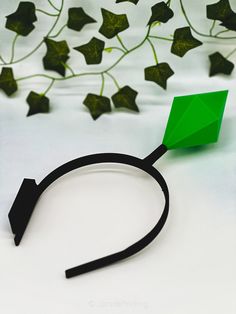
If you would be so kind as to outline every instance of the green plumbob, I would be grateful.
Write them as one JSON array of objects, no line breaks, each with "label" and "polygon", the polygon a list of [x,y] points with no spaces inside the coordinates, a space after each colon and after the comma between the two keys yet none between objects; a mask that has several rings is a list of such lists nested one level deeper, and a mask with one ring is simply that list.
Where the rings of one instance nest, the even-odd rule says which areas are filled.
[{"label": "green plumbob", "polygon": [[219,135],[226,101],[228,93],[228,91],[220,91],[184,96],[174,98],[166,129],[163,140],[163,144],[169,149],[184,148],[192,147],[217,142]]}]

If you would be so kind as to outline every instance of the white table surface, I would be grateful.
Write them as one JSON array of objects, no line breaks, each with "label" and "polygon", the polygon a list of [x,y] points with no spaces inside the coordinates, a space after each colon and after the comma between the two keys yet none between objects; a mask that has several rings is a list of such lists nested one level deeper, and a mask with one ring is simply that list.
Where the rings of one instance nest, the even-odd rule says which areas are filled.
[{"label": "white table surface", "polygon": [[[41,93],[49,82],[41,79],[22,82],[16,96],[9,98],[0,93],[0,303],[0,312],[6,314],[43,314],[112,313],[211,314],[236,314],[236,190],[235,186],[236,172],[236,104],[235,70],[231,77],[219,76],[208,78],[208,55],[218,50],[226,54],[234,47],[236,42],[217,42],[210,40],[204,45],[190,52],[182,59],[170,54],[168,50],[168,42],[156,43],[159,59],[170,63],[176,73],[169,81],[167,92],[143,79],[143,68],[154,63],[148,45],[129,56],[113,72],[122,84],[129,84],[140,92],[138,102],[141,112],[137,115],[121,111],[103,116],[94,123],[82,103],[87,92],[99,92],[100,82],[95,78],[85,78],[56,84],[50,94],[52,110],[50,114],[39,114],[26,118],[27,106],[24,100],[31,89]],[[98,152],[122,152],[143,158],[161,143],[173,96],[225,89],[230,89],[219,143],[197,151],[182,151],[168,152],[156,165],[168,183],[170,191],[170,214],[166,225],[158,238],[147,248],[139,254],[118,264],[69,280],[64,277],[65,269],[122,249],[137,240],[150,230],[160,215],[163,203],[161,193],[146,174],[126,167],[98,166],[73,172],[54,183],[43,195],[36,208],[20,246],[15,248],[7,217],[9,210],[23,178],[35,178],[38,183],[47,173],[68,160],[87,154]],[[151,6],[155,1],[143,1],[137,6],[127,3],[119,5],[103,0],[96,3],[92,1],[67,1],[68,6],[82,6],[101,22],[99,7],[103,6],[117,12],[128,12],[132,28],[121,36],[130,48],[142,39]],[[40,59],[45,53],[45,48],[41,48],[36,55],[14,67],[16,75],[29,74],[43,71]],[[96,34],[97,24],[93,24],[81,33],[66,30],[59,38],[68,40],[72,46],[84,43]],[[204,18],[205,0],[200,3],[190,0],[187,7],[193,21],[205,32],[210,25]],[[160,34],[169,34],[186,23],[180,13],[168,24],[152,31]],[[16,52],[19,57],[37,42],[39,38],[32,33],[28,38],[20,39]],[[7,55],[14,34],[1,29],[1,50]],[[1,1],[0,6],[1,22],[5,15],[15,11],[16,1]],[[83,56],[71,50],[71,64],[82,71],[86,69]],[[52,21],[41,16],[38,27],[42,37]],[[103,64],[99,68],[113,63],[120,53],[115,52],[106,56]],[[116,91],[108,80],[104,94],[110,95]],[[40,8],[46,8],[45,1],[38,1]],[[178,10],[178,2],[173,5]]]}]

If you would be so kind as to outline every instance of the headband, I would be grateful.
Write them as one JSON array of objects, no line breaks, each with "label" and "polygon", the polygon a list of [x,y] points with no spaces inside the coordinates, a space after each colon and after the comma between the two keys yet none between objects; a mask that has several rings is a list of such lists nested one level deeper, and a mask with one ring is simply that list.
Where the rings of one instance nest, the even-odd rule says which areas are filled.
[{"label": "headband", "polygon": [[138,241],[121,251],[75,267],[69,269],[65,271],[66,278],[70,278],[85,273],[104,267],[129,257],[140,251],[156,238],[162,229],[166,222],[169,210],[169,194],[168,187],[163,177],[160,173],[153,165],[157,160],[169,150],[179,148],[187,148],[217,142],[221,126],[228,91],[220,91],[216,92],[175,97],[172,106],[162,144],[146,157],[142,159],[130,155],[115,153],[104,153],[85,156],[75,159],[64,164],[53,171],[48,175],[38,184],[32,179],[24,179],[9,213],[9,219],[14,238],[15,245],[19,246],[30,219],[38,200],[44,191],[56,180],[69,172],[82,167],[94,164],[107,163],[116,163],[128,165],[135,167],[144,171],[154,178],[161,188],[164,195],[165,201],[164,209],[158,221],[151,231]]}]

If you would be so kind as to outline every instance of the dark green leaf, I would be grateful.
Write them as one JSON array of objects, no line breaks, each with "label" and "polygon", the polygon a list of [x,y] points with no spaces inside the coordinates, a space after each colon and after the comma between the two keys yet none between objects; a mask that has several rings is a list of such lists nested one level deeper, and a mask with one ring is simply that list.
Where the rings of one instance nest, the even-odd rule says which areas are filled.
[{"label": "dark green leaf", "polygon": [[87,24],[97,22],[93,18],[86,14],[82,7],[78,7],[80,8],[70,8],[68,12],[69,17],[68,20],[67,24],[68,28],[72,29],[76,31],[81,31],[83,27]]},{"label": "dark green leaf", "polygon": [[122,14],[118,15],[111,12],[103,8],[101,9],[103,18],[103,23],[99,30],[99,32],[109,39],[114,37],[121,32],[129,28],[129,23],[126,14]]},{"label": "dark green leaf", "polygon": [[14,78],[13,72],[12,68],[4,67],[3,66],[0,76],[0,89],[2,89],[8,96],[12,95],[16,90],[17,92],[17,83],[15,79]]},{"label": "dark green leaf", "polygon": [[164,89],[166,89],[167,85],[167,81],[174,73],[168,63],[159,63],[159,64],[149,67],[145,68],[145,80],[154,82],[160,86]]},{"label": "dark green leaf", "polygon": [[140,0],[116,0],[116,3],[126,2],[130,2],[136,5],[139,1]]},{"label": "dark green leaf", "polygon": [[89,110],[93,119],[95,120],[99,117],[104,113],[106,113],[111,112],[111,108],[110,99],[106,97],[93,94],[88,94],[85,99],[83,103]]},{"label": "dark green leaf", "polygon": [[235,31],[236,31],[236,13],[234,13],[229,17],[225,20],[225,21],[220,24],[221,25],[225,27],[230,30]]},{"label": "dark green leaf", "polygon": [[69,57],[68,55],[70,51],[66,41],[65,40],[61,41],[55,41],[51,39],[47,38],[46,37],[45,42],[45,43],[47,47],[47,52],[44,58],[43,59],[44,68],[48,70],[52,70],[57,72],[63,76],[65,76],[65,65]]},{"label": "dark green leaf", "polygon": [[148,23],[148,25],[150,25],[155,22],[158,22],[165,23],[174,16],[174,14],[170,7],[164,2],[159,2],[151,8],[152,10],[152,15]]},{"label": "dark green leaf", "polygon": [[120,89],[117,93],[112,96],[112,100],[114,104],[115,107],[118,108],[122,107],[135,111],[139,112],[139,109],[136,103],[136,98],[138,93],[130,87],[128,86],[124,86],[124,87]]},{"label": "dark green leaf", "polygon": [[36,27],[32,24],[37,20],[37,18],[35,14],[36,9],[34,3],[30,2],[20,2],[18,7],[16,11],[14,13],[7,16],[6,27],[6,28],[15,32],[20,35],[25,36],[26,36]]},{"label": "dark green leaf", "polygon": [[87,43],[87,44],[76,47],[74,49],[82,53],[84,56],[87,64],[97,64],[101,63],[102,59],[102,56],[105,45],[105,42],[101,40],[94,37]]},{"label": "dark green leaf", "polygon": [[231,8],[229,1],[230,0],[220,0],[219,2],[209,5],[207,5],[207,18],[209,19],[216,20],[225,21],[234,13]]},{"label": "dark green leaf", "polygon": [[171,52],[176,55],[182,57],[190,50],[199,46],[202,45],[202,42],[193,37],[191,33],[190,27],[184,27],[182,28],[176,29],[174,33],[174,40],[171,48]]},{"label": "dark green leaf", "polygon": [[32,91],[31,91],[26,100],[29,106],[29,110],[27,114],[27,116],[33,115],[39,113],[48,113],[49,111],[49,98],[42,94],[38,94]]},{"label": "dark green leaf", "polygon": [[215,53],[209,56],[210,61],[211,65],[210,67],[210,71],[209,75],[212,76],[219,74],[223,74],[230,75],[232,72],[234,68],[234,64],[228,60],[222,55],[218,52]]}]

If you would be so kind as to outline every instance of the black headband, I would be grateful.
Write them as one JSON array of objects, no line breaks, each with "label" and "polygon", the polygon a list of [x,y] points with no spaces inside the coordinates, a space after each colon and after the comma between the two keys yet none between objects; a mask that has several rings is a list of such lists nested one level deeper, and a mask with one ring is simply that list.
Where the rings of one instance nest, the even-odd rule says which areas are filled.
[{"label": "black headband", "polygon": [[164,226],[168,215],[169,207],[169,194],[167,185],[161,174],[153,167],[153,163],[165,153],[168,149],[185,148],[198,146],[216,142],[218,139],[228,91],[220,91],[208,93],[183,96],[174,98],[170,115],[168,121],[162,144],[143,160],[129,155],[112,153],[105,153],[86,156],[73,160],[63,165],[52,172],[37,186],[35,180],[29,179],[24,180],[14,202],[9,214],[9,218],[12,230],[15,235],[15,244],[19,245],[38,199],[47,187],[61,176],[75,169],[94,164],[105,163],[118,163],[133,166],[144,171],[153,177],[162,189],[165,199],[165,205],[161,217],[153,229],[141,239],[127,248],[121,251],[70,269],[66,270],[66,277],[70,278],[111,264],[131,256],[141,250],[154,240]]},{"label": "black headband", "polygon": [[167,219],[169,208],[169,194],[167,185],[162,175],[151,165],[167,151],[167,147],[162,144],[152,153],[144,159],[140,159],[136,157],[128,155],[115,153],[106,153],[90,155],[78,158],[66,163],[53,171],[47,176],[37,185],[34,179],[24,179],[15,200],[9,213],[9,218],[12,230],[15,235],[14,241],[17,246],[19,245],[23,236],[37,202],[41,195],[55,180],[69,172],[82,167],[94,164],[105,163],[118,163],[133,166],[142,170],[151,175],[160,186],[163,192],[165,199],[165,205],[161,217],[152,230],[141,239],[127,248],[121,251],[67,270],[65,272],[67,278],[69,278],[104,267],[133,255],[143,249],[151,242],[152,242],[162,229]]}]

